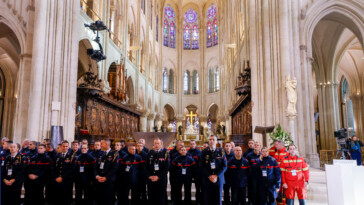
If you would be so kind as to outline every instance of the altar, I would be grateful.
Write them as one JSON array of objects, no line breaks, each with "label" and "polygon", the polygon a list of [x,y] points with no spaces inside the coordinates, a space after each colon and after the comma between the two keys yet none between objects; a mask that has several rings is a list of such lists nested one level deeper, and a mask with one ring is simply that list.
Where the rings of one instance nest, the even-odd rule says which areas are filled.
[{"label": "altar", "polygon": [[189,125],[184,133],[183,141],[189,141],[191,140],[200,141],[200,136],[198,130],[196,126],[192,124],[189,124]]}]

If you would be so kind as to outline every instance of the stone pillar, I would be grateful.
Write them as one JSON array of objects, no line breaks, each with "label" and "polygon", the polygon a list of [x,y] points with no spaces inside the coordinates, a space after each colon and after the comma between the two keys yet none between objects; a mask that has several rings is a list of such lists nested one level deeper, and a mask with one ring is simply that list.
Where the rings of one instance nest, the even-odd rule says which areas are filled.
[{"label": "stone pillar", "polygon": [[142,111],[142,115],[140,117],[140,132],[146,132],[147,130],[147,118],[149,113],[145,110],[146,111]]},{"label": "stone pillar", "polygon": [[[184,117],[181,115],[177,115],[176,120],[176,125],[177,139],[179,139],[183,140],[183,134],[184,130],[183,128],[183,123]],[[179,126],[181,126],[182,128],[182,135],[179,135],[178,130],[179,132]]]},{"label": "stone pillar", "polygon": [[159,133],[161,130],[160,129],[163,123],[162,121],[163,119],[163,115],[161,114],[157,114],[155,118],[156,122],[156,126],[157,126]]},{"label": "stone pillar", "polygon": [[27,129],[27,138],[39,141],[44,137],[50,137],[50,130],[52,125],[63,126],[65,140],[74,140],[75,112],[74,105],[76,102],[77,78],[79,31],[79,23],[78,19],[80,11],[80,6],[78,1],[70,0],[58,0],[50,1],[36,0],[34,27],[33,56],[31,67],[31,71],[28,124]]},{"label": "stone pillar", "polygon": [[155,113],[151,113],[148,115],[147,122],[147,132],[153,132],[154,130],[153,131],[154,123]]}]

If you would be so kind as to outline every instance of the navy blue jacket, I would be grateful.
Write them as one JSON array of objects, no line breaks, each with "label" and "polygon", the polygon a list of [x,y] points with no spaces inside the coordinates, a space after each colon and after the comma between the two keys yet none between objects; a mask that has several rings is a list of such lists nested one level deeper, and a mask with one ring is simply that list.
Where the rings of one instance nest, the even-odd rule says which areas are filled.
[{"label": "navy blue jacket", "polygon": [[[265,157],[263,157],[263,160],[257,159],[256,162],[258,164],[255,164],[259,167],[259,171],[258,180],[261,182],[259,183],[263,183],[268,186],[275,186],[275,188],[280,188],[281,182],[281,171],[279,166],[277,162],[273,157],[269,156]],[[267,177],[264,177],[262,174],[264,169],[265,170],[267,171]]]},{"label": "navy blue jacket", "polygon": [[53,163],[55,161],[57,156],[57,152],[54,150],[50,152],[46,152],[46,153],[50,158],[52,161]]},{"label": "navy blue jacket", "polygon": [[[97,160],[96,158],[96,163],[94,169],[94,177],[98,176],[102,177],[106,177],[107,180],[105,181],[110,182],[114,182],[115,180],[115,175],[118,168],[118,161],[119,157],[118,152],[111,150],[106,154],[101,154],[101,155]],[[101,166],[101,165],[103,162],[103,170]]]},{"label": "navy blue jacket", "polygon": [[249,154],[254,152],[254,149],[249,148],[243,153],[243,157],[246,158],[247,158],[247,157]]},{"label": "navy blue jacket", "polygon": [[140,176],[144,181],[147,177],[145,168],[146,168],[147,155],[149,155],[145,152],[144,151],[140,152],[137,151],[137,154],[141,157],[144,162],[142,163],[141,164],[142,169],[140,171]]},{"label": "navy blue jacket", "polygon": [[[161,179],[162,177],[165,181],[166,179],[170,164],[169,153],[168,155],[167,149],[162,149],[158,152],[152,149],[148,154],[147,157],[146,166],[146,170],[147,178],[149,178],[151,176],[157,176]],[[157,164],[159,165],[159,170],[155,170],[154,168],[156,163]]]},{"label": "navy blue jacket", "polygon": [[122,173],[122,178],[123,183],[127,183],[136,185],[140,182],[139,181],[141,174],[142,169],[143,171],[145,161],[137,154],[133,155],[129,153],[127,153],[120,161],[120,169]]},{"label": "navy blue jacket", "polygon": [[[15,179],[15,181],[12,186],[21,186],[24,181],[25,175],[25,171],[27,164],[27,158],[26,158],[19,153],[13,158],[15,159],[12,159],[11,155],[9,155],[5,158],[4,165],[3,170],[2,168],[1,180],[7,179],[8,180]],[[11,175],[7,175],[11,173],[8,173],[9,169],[12,169],[12,171]]]},{"label": "navy blue jacket", "polygon": [[250,170],[250,165],[248,161],[244,158],[242,158],[239,160],[235,158],[234,158],[230,160],[228,164],[228,169],[231,175],[230,182],[231,186],[237,188],[241,188],[246,187],[248,183],[248,179]]},{"label": "navy blue jacket", "polygon": [[94,157],[91,154],[87,153],[85,154],[81,153],[77,158],[76,160],[75,177],[76,182],[81,182],[85,184],[89,184],[93,179],[93,171],[96,161]]},{"label": "navy blue jacket", "polygon": [[9,150],[4,150],[4,149],[0,151],[0,165],[2,169],[5,165],[5,160],[8,155],[10,155],[10,150],[8,149]]},{"label": "navy blue jacket", "polygon": [[[227,169],[224,175],[225,177],[225,184],[230,184],[231,178],[231,176],[230,169]],[[230,154],[227,154],[225,150],[224,151],[226,156],[227,162],[228,163],[233,159],[235,158],[235,155],[233,151],[231,149]]]},{"label": "navy blue jacket", "polygon": [[31,150],[30,148],[29,151],[24,155],[27,156],[30,158],[31,158],[36,155],[38,154],[38,153],[37,149]]},{"label": "navy blue jacket", "polygon": [[98,159],[105,153],[99,149],[100,150],[93,150],[91,154],[94,158],[95,156],[95,159]]},{"label": "navy blue jacket", "polygon": [[28,166],[26,170],[26,178],[30,180],[28,176],[28,175],[33,174],[37,176],[38,176],[38,178],[34,180],[32,180],[30,181],[45,183],[46,180],[49,175],[49,173],[51,169],[52,161],[47,154],[38,154],[29,159]]},{"label": "navy blue jacket", "polygon": [[201,153],[201,151],[200,150],[196,148],[197,149],[192,149],[188,150],[187,154],[192,157],[196,164],[196,167],[195,165],[192,173],[193,178],[198,177],[200,177],[201,173],[200,169],[199,168],[199,160]]},{"label": "navy blue jacket", "polygon": [[[225,154],[225,153],[222,149],[218,148],[216,148],[214,152],[211,151],[209,147],[208,147],[202,151],[200,158],[200,165],[202,177],[203,180],[209,180],[208,177],[212,175],[216,175],[218,176],[218,180],[216,183],[220,185],[226,184],[225,183],[225,181],[224,174],[227,168],[227,160]],[[211,162],[215,162],[215,169],[211,169]]]},{"label": "navy blue jacket", "polygon": [[21,155],[26,155],[27,153],[28,151],[29,153],[29,149],[27,146],[26,148],[22,148],[20,151]]},{"label": "navy blue jacket", "polygon": [[[191,182],[192,180],[192,174],[196,164],[192,157],[187,155],[185,156],[179,155],[181,156],[176,157],[172,162],[172,167],[174,168],[175,174],[174,172],[175,180],[178,182],[182,182],[180,181],[187,182]],[[182,169],[186,169],[186,173],[184,174],[182,173]]]},{"label": "navy blue jacket", "polygon": [[76,163],[75,165],[76,158],[73,157],[71,153],[72,152],[67,152],[65,156],[66,157],[62,157],[63,153],[59,153],[56,158],[56,160],[53,164],[52,176],[54,181],[57,177],[61,177],[63,182],[71,182],[74,173],[75,167]]},{"label": "navy blue jacket", "polygon": [[251,176],[250,174],[252,180],[253,179],[258,179],[258,178],[260,175],[260,167],[257,165],[256,160],[259,159],[259,158],[261,154],[257,155],[253,152],[249,154],[248,155],[246,159],[249,161],[251,167],[250,170]]}]

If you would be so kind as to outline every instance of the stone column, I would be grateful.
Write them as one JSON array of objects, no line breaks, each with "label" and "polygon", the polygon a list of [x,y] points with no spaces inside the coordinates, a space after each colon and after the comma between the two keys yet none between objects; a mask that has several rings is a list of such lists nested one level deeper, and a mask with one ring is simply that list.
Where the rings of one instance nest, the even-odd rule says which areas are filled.
[{"label": "stone column", "polygon": [[140,117],[140,132],[146,132],[147,130],[147,118],[149,113],[145,110],[146,111],[142,111],[142,115]]},{"label": "stone column", "polygon": [[50,1],[36,0],[34,27],[33,56],[31,67],[31,71],[28,124],[27,129],[27,137],[32,140],[40,141],[43,137],[50,137],[50,130],[52,125],[63,126],[65,140],[74,140],[75,112],[74,105],[76,102],[77,80],[78,48],[79,39],[78,35],[79,31],[79,23],[78,19],[80,11],[80,6],[78,1],[68,0],[58,0]]},{"label": "stone column", "polygon": [[150,113],[147,118],[147,132],[153,132],[154,130],[153,131],[154,123],[155,113]]},{"label": "stone column", "polygon": [[163,115],[161,114],[157,114],[155,118],[156,122],[156,126],[157,126],[159,133],[161,130],[160,129],[163,123],[162,121],[163,119]]},{"label": "stone column", "polygon": [[[183,133],[184,131],[183,126],[183,122],[184,118],[183,115],[177,115],[176,120],[176,125],[177,139],[179,139],[183,140]],[[182,135],[179,135],[178,130],[179,130],[179,126],[182,126]]]}]

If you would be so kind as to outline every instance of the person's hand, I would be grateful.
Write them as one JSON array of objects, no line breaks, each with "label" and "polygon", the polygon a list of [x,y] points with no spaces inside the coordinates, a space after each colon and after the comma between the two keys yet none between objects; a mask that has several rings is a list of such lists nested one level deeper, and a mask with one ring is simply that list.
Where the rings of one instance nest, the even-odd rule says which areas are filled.
[{"label": "person's hand", "polygon": [[263,159],[263,156],[261,154],[259,158],[262,162]]},{"label": "person's hand", "polygon": [[10,181],[9,179],[9,185],[11,186],[15,181],[15,179],[11,179]]},{"label": "person's hand", "polygon": [[284,189],[287,189],[288,187],[289,186],[285,183],[282,185]]},{"label": "person's hand", "polygon": [[29,177],[31,180],[34,180],[38,178],[38,176],[33,174],[30,174]]},{"label": "person's hand", "polygon": [[306,191],[308,191],[309,187],[308,183],[306,182],[305,181],[305,186],[304,184]]},{"label": "person's hand", "polygon": [[102,183],[106,181],[107,180],[106,177],[101,177],[99,176],[97,180],[98,180],[99,183]]},{"label": "person's hand", "polygon": [[56,177],[56,182],[61,183],[63,181],[62,178],[63,177],[58,177],[57,179]]},{"label": "person's hand", "polygon": [[10,186],[10,181],[5,179],[3,180],[6,185]]}]

